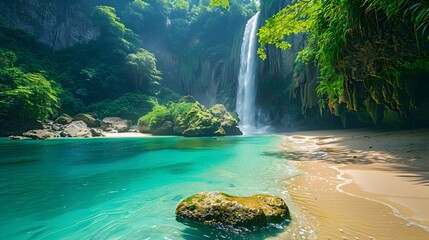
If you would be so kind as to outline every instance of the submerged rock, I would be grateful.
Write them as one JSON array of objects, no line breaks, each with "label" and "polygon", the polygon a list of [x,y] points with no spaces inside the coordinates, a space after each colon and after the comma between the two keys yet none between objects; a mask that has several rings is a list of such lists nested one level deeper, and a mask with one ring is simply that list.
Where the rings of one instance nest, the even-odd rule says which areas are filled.
[{"label": "submerged rock", "polygon": [[177,221],[189,221],[202,224],[216,226],[221,226],[244,227],[250,229],[257,227],[264,227],[271,223],[280,223],[284,221],[288,215],[288,207],[282,198],[275,196],[263,194],[259,194],[247,197],[232,196],[224,193],[216,192],[203,192],[191,196],[180,202],[176,209]]}]

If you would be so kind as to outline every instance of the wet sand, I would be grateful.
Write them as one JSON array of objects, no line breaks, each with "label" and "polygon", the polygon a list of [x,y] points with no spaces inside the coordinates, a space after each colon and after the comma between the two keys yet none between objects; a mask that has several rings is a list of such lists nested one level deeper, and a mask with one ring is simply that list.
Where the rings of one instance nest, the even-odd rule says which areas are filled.
[{"label": "wet sand", "polygon": [[[417,129],[413,130],[390,132],[381,132],[370,130],[345,130],[300,132],[285,134],[285,138],[280,156],[289,159],[293,159],[292,164],[302,171],[302,174],[286,181],[285,187],[290,196],[289,202],[292,214],[292,219],[305,219],[305,222],[291,223],[291,230],[286,231],[283,237],[289,239],[291,233],[296,233],[294,239],[396,239],[429,239],[429,129]],[[309,229],[305,228],[306,224],[313,230],[313,234],[308,233]]]}]

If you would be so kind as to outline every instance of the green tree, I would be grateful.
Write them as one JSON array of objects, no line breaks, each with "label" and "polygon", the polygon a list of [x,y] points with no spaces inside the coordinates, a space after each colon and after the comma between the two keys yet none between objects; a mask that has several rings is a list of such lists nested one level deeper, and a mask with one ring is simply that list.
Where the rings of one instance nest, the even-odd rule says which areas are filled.
[{"label": "green tree", "polygon": [[409,74],[409,68],[421,68],[423,62],[429,62],[428,47],[429,5],[427,1],[412,0],[408,1],[400,0],[302,0],[294,2],[266,21],[265,25],[258,32],[260,46],[258,52],[263,60],[265,56],[265,45],[272,44],[283,49],[289,48],[290,44],[285,41],[285,35],[303,33],[308,37],[307,47],[298,54],[297,60],[305,62],[314,61],[318,66],[320,71],[317,91],[322,100],[338,115],[341,103],[349,110],[357,111],[365,106],[370,113],[370,104],[383,108],[393,110],[400,114],[401,118],[405,119],[411,108],[416,108],[415,99],[417,86],[422,85],[421,77],[414,74]]},{"label": "green tree", "polygon": [[57,96],[59,89],[52,86],[50,81],[45,78],[41,73],[24,73],[19,68],[11,67],[9,68],[2,68],[0,71],[0,115],[12,118],[17,118],[29,120],[39,120],[44,121],[54,114],[58,108],[58,98]]},{"label": "green tree", "polygon": [[210,0],[210,5],[215,6],[222,6],[224,8],[228,8],[229,6],[229,0]]},{"label": "green tree", "polygon": [[95,22],[100,28],[101,34],[105,36],[114,36],[118,37],[123,38],[125,33],[125,24],[121,23],[119,18],[116,14],[116,9],[110,6],[97,6],[94,11],[93,14],[93,18]]},{"label": "green tree", "polygon": [[144,49],[140,48],[136,53],[129,54],[126,58],[126,65],[132,75],[132,77],[134,80],[134,85],[136,89],[141,90],[149,90],[148,88],[155,85],[158,85],[161,79],[161,72],[157,69],[156,64],[156,59],[154,55],[148,51]]}]

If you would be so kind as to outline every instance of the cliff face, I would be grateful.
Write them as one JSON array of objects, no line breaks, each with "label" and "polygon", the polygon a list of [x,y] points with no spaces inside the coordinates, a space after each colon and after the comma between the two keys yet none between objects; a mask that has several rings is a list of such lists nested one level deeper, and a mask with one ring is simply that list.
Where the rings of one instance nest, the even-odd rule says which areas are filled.
[{"label": "cliff face", "polygon": [[[317,84],[317,70],[315,66],[301,66],[295,62],[298,52],[303,49],[306,42],[305,36],[301,34],[287,36],[286,41],[291,43],[292,47],[286,50],[277,49],[272,45],[267,46],[267,59],[263,61],[259,60],[258,77],[258,90],[257,101],[273,125],[283,128],[292,129],[300,128],[302,125],[313,124],[306,122],[306,115],[312,115],[311,119],[318,120],[318,99],[316,95],[315,88]],[[265,20],[271,17],[286,6],[291,4],[292,0],[283,0],[279,1],[263,0],[261,3],[261,15],[260,22],[261,26],[264,24]]]},{"label": "cliff face", "polygon": [[[180,50],[173,50],[166,39],[166,34],[161,31],[150,33],[150,37],[141,36],[144,40],[143,45],[145,48],[154,53],[157,59],[157,64],[162,73],[163,79],[162,81],[163,85],[168,87],[183,95],[191,95],[204,105],[208,107],[212,106],[217,103],[222,103],[230,110],[235,110],[235,101],[240,62],[240,52],[244,29],[247,19],[240,18],[226,27],[213,27],[209,29],[197,30],[189,33],[189,38],[180,46]],[[211,36],[226,36],[214,41]],[[209,19],[203,24],[210,24]],[[172,31],[167,28],[166,32]]]},{"label": "cliff face", "polygon": [[[240,52],[245,23],[241,27],[237,29],[232,37],[230,42],[227,42],[222,54],[217,55],[213,53],[216,50],[198,50],[195,55],[191,52],[185,56],[180,57],[178,63],[179,82],[186,93],[194,96],[206,106],[210,106],[220,102],[231,110],[235,110],[235,101],[240,63]],[[197,44],[197,38],[192,41]]]},{"label": "cliff face", "polygon": [[64,0],[60,1],[40,0],[0,0],[0,17],[4,19],[7,23],[14,27],[21,29],[34,35],[43,43],[51,47],[54,51],[63,48],[71,46],[79,43],[83,43],[96,38],[98,35],[98,30],[92,23],[90,17],[91,12],[95,4],[95,0]]}]

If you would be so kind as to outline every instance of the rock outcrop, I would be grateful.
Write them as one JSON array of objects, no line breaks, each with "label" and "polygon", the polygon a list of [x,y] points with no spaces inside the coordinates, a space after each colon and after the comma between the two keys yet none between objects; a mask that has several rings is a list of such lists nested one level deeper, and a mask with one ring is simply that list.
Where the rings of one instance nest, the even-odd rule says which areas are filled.
[{"label": "rock outcrop", "polygon": [[67,126],[65,128],[61,135],[61,136],[66,137],[91,137],[92,135],[90,130],[84,121],[74,121]]},{"label": "rock outcrop", "polygon": [[188,221],[205,225],[224,227],[243,227],[248,229],[252,229],[260,227],[264,227],[271,223],[282,223],[288,216],[288,207],[282,198],[275,196],[263,194],[259,194],[247,197],[232,196],[224,193],[216,192],[204,192],[190,196],[179,203],[176,209],[177,221]]},{"label": "rock outcrop", "polygon": [[106,131],[110,131],[115,130],[118,132],[127,132],[129,128],[129,121],[118,117],[107,117],[102,120],[100,125],[102,130]]},{"label": "rock outcrop", "polygon": [[73,118],[67,114],[64,114],[64,113],[58,117],[55,121],[55,123],[62,124],[64,125],[67,124],[71,123],[73,120]]},{"label": "rock outcrop", "polygon": [[238,126],[239,121],[238,118],[232,116],[227,110],[224,105],[220,104],[217,104],[210,108],[209,111],[212,115],[221,120],[221,128],[225,131],[225,135],[242,135],[242,133]]},{"label": "rock outcrop", "polygon": [[24,137],[28,137],[32,139],[36,139],[38,140],[43,139],[47,139],[51,138],[56,137],[56,135],[48,130],[46,129],[39,129],[35,130],[30,130],[24,133],[23,134]]},{"label": "rock outcrop", "polygon": [[239,120],[230,114],[223,105],[218,104],[207,110],[206,108],[192,97],[187,96],[174,103],[170,103],[165,106],[160,105],[155,107],[152,111],[139,119],[138,126],[141,133],[151,133],[154,135],[178,135],[190,137],[208,136],[241,135],[242,133],[238,127]]},{"label": "rock outcrop", "polygon": [[50,46],[53,50],[57,50],[77,44],[87,42],[94,39],[99,35],[99,31],[92,22],[91,17],[92,10],[96,5],[96,1],[92,0],[76,0],[72,1],[46,0],[28,0],[20,1],[10,0],[0,1],[0,16],[4,19],[12,26],[16,28],[21,29],[34,35],[44,44]]},{"label": "rock outcrop", "polygon": [[94,118],[94,117],[89,114],[82,113],[78,113],[74,118],[74,121],[82,121],[86,123],[88,127],[98,127],[100,126],[100,122]]}]

